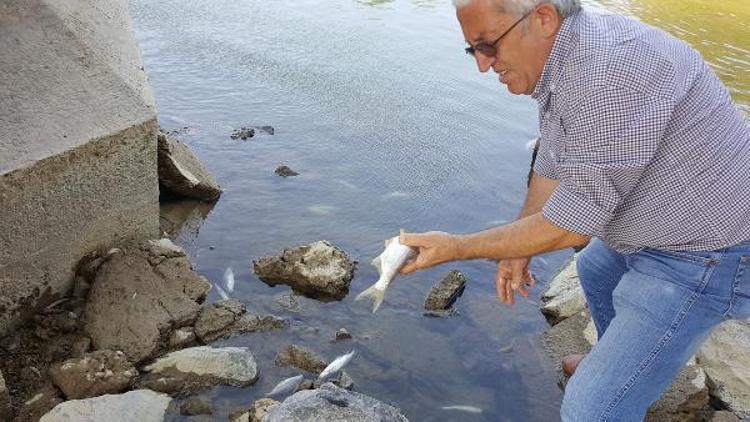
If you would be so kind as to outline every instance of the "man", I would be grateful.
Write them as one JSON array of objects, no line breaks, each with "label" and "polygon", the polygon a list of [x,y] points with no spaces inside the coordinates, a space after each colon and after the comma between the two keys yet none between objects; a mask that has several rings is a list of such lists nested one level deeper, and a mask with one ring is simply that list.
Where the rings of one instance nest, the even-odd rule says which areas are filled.
[{"label": "man", "polygon": [[642,420],[650,404],[655,401],[716,325],[726,319],[750,317],[750,130],[748,123],[712,71],[692,48],[662,31],[617,15],[600,15],[581,9],[578,0],[454,0],[463,34],[481,72],[494,71],[513,94],[531,95],[539,105],[541,144],[528,193],[517,222],[466,236],[437,232],[401,235],[401,242],[418,249],[418,256],[401,270],[404,274],[454,260],[497,259],[496,289],[501,302],[513,303],[515,291],[528,296],[527,288],[535,283],[528,271],[529,258],[540,253],[589,243],[578,260],[578,270],[600,341],[578,366],[566,389],[561,411],[563,420]]}]

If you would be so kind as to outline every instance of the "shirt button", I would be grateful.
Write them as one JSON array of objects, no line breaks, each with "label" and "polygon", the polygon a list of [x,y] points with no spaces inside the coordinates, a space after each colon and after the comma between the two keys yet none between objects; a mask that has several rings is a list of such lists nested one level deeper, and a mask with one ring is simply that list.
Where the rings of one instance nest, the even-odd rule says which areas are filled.
[{"label": "shirt button", "polygon": [[553,93],[556,88],[556,84],[552,83],[551,83],[549,87],[549,91]]}]

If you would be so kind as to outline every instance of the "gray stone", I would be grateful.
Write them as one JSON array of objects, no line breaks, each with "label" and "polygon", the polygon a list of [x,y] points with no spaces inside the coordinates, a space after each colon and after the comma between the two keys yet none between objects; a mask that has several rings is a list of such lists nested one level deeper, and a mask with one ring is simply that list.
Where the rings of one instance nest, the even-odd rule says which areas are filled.
[{"label": "gray stone", "polygon": [[3,1],[0,22],[4,42],[0,43],[0,150],[0,225],[3,229],[0,243],[0,337],[7,335],[29,315],[29,310],[47,304],[69,291],[73,284],[75,264],[88,252],[102,246],[147,238],[158,234],[158,188],[156,170],[156,117],[153,97],[134,37],[126,0],[80,1],[51,0]]},{"label": "gray stone", "polygon": [[297,176],[299,173],[284,165],[283,165],[276,168],[275,173],[277,175],[283,177]]},{"label": "gray stone", "polygon": [[82,358],[75,358],[53,364],[48,372],[54,384],[59,387],[68,399],[77,399],[88,398],[108,394],[115,394],[126,390],[138,373],[122,352],[115,352],[108,349],[85,354]]},{"label": "gray stone", "polygon": [[323,371],[326,367],[329,364],[314,352],[308,348],[292,344],[277,354],[275,361],[276,366],[291,366],[304,371],[317,374]]},{"label": "gray stone", "polygon": [[146,373],[139,382],[140,386],[165,393],[188,394],[203,388],[216,385],[226,385],[240,387],[244,387],[255,383],[258,377],[256,361],[248,348],[240,347],[234,347],[214,348],[206,346],[200,346],[172,352],[158,359],[153,363],[143,368]]},{"label": "gray stone", "polygon": [[196,335],[194,331],[193,327],[184,327],[174,331],[171,336],[169,340],[169,347],[172,349],[178,349],[193,344],[196,340]]},{"label": "gray stone", "polygon": [[286,422],[319,420],[320,421],[354,421],[365,422],[398,421],[407,421],[406,417],[402,415],[398,409],[394,407],[362,394],[351,392],[328,383],[318,389],[300,391],[289,397],[280,404],[272,408],[267,414],[264,420],[266,422]]},{"label": "gray stone", "polygon": [[282,308],[290,312],[296,313],[300,312],[300,305],[299,301],[296,296],[292,293],[278,295],[273,301]]},{"label": "gray stone", "polygon": [[167,258],[183,257],[187,255],[182,248],[176,245],[168,238],[163,238],[156,240],[148,240],[145,245],[145,249],[152,256],[163,256]]},{"label": "gray stone", "polygon": [[440,311],[449,309],[459,296],[463,294],[466,282],[464,275],[459,271],[453,270],[446,275],[443,279],[432,287],[425,301],[424,308],[428,311]]},{"label": "gray stone", "polygon": [[271,399],[267,398],[263,398],[254,402],[250,408],[247,413],[249,422],[261,422],[266,415],[271,409],[280,404],[278,401]]},{"label": "gray stone", "polygon": [[167,408],[172,399],[168,396],[147,390],[137,390],[118,395],[108,395],[82,400],[74,400],[61,403],[41,418],[39,422],[66,422],[70,421],[85,422],[115,421],[122,422],[162,422]]},{"label": "gray stone", "polygon": [[726,409],[734,412],[741,418],[750,419],[750,320],[742,321],[726,321],[714,330],[697,355],[697,360],[706,373],[711,396]]},{"label": "gray stone", "polygon": [[[96,349],[122,350],[130,362],[139,362],[154,356],[160,349],[168,344],[170,335],[173,330],[193,323],[197,317],[200,307],[193,299],[206,289],[197,286],[208,284],[204,278],[187,270],[184,256],[166,259],[153,268],[150,261],[153,257],[140,249],[134,248],[121,253],[112,254],[100,267],[86,305],[86,332],[92,340]],[[171,273],[169,269],[177,269],[177,274]],[[168,262],[178,260],[173,266]]]},{"label": "gray stone", "polygon": [[185,416],[202,415],[211,415],[214,410],[212,403],[210,401],[197,397],[190,397],[183,402],[180,406],[180,414]]},{"label": "gray stone", "polygon": [[575,255],[552,280],[548,288],[541,296],[541,311],[552,325],[554,325],[568,317],[579,313],[587,307],[585,295],[580,284],[576,268],[577,255]]},{"label": "gray stone", "polygon": [[213,177],[186,145],[174,137],[161,133],[158,137],[158,168],[159,183],[167,191],[185,197],[209,201],[217,199],[221,194],[221,189]]},{"label": "gray stone", "polygon": [[202,342],[206,343],[238,333],[262,332],[288,327],[288,321],[272,315],[252,315],[246,314],[246,307],[237,300],[231,299],[216,302],[202,309],[195,323],[195,334]]},{"label": "gray stone", "polygon": [[705,372],[696,364],[695,359],[691,359],[691,361],[684,367],[673,381],[668,389],[662,395],[660,399],[651,406],[648,413],[663,414],[675,414],[686,413],[695,414],[705,408],[709,403],[708,387],[707,386]]},{"label": "gray stone", "polygon": [[354,262],[341,250],[327,241],[320,241],[310,244],[284,250],[282,256],[261,258],[254,262],[254,270],[260,279],[271,285],[282,284],[288,284],[295,290],[301,293],[315,297],[319,296],[328,298],[339,299],[345,297],[348,293],[355,266]]},{"label": "gray stone", "polygon": [[350,332],[345,328],[339,328],[334,335],[334,341],[340,341],[348,339],[352,339],[352,336]]},{"label": "gray stone", "polygon": [[255,134],[255,129],[251,127],[250,128],[246,127],[241,127],[241,128],[234,131],[233,132],[230,136],[231,139],[237,139],[246,140],[253,137]]}]

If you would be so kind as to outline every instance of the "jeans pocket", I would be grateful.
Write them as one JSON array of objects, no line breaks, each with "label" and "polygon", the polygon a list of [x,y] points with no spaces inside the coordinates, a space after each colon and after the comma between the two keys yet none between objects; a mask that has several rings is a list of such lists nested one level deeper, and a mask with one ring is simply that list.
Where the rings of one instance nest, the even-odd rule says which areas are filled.
[{"label": "jeans pocket", "polygon": [[635,254],[629,255],[628,262],[629,268],[640,273],[677,284],[692,290],[702,291],[705,287],[707,275],[711,266],[716,262],[712,257],[710,252],[684,252],[666,251],[647,248]]},{"label": "jeans pocket", "polygon": [[732,290],[732,294],[729,308],[725,316],[729,318],[741,319],[746,318],[750,318],[750,255],[741,257],[738,268],[733,281]]}]

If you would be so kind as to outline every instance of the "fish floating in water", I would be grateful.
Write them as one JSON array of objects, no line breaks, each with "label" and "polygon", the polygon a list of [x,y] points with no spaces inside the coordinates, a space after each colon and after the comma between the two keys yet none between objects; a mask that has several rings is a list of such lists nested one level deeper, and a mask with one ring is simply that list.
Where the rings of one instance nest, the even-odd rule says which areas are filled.
[{"label": "fish floating in water", "polygon": [[349,363],[356,353],[353,349],[350,353],[343,355],[338,357],[332,362],[322,371],[318,377],[318,381],[325,380],[329,376],[340,370]]},{"label": "fish floating in water", "polygon": [[275,386],[266,396],[267,397],[286,395],[294,391],[299,385],[304,378],[302,374],[296,376],[288,378],[282,381]]},{"label": "fish floating in water", "polygon": [[224,273],[224,284],[226,291],[226,292],[231,293],[233,292],[235,283],[235,279],[233,271],[231,267],[227,267],[227,268]]},{"label": "fish floating in water", "polygon": [[402,267],[412,258],[416,255],[416,251],[412,248],[401,244],[398,236],[385,241],[385,250],[370,263],[378,270],[380,277],[376,283],[358,295],[354,301],[358,301],[368,297],[373,298],[373,314],[377,311],[384,299],[386,290],[395,278]]},{"label": "fish floating in water", "polygon": [[453,405],[451,406],[445,406],[440,409],[445,410],[451,410],[464,412],[469,413],[478,414],[482,413],[482,409],[479,408],[474,406],[466,405]]},{"label": "fish floating in water", "polygon": [[218,293],[223,300],[229,300],[230,298],[226,291],[219,285],[218,284],[214,283],[214,287],[216,288]]}]

